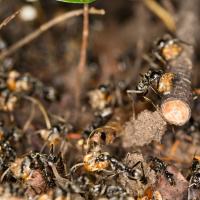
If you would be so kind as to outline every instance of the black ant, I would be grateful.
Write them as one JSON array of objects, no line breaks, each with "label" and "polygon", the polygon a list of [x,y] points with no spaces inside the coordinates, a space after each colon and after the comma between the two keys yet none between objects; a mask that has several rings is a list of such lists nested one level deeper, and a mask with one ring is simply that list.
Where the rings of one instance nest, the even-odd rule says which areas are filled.
[{"label": "black ant", "polygon": [[167,165],[161,160],[156,157],[151,157],[150,160],[151,165],[150,163],[151,170],[152,168],[156,173],[163,174],[169,183],[169,184],[173,186],[174,185],[176,184],[174,179],[174,175],[167,170]]},{"label": "black ant", "polygon": [[[105,162],[105,161],[109,163],[113,171],[116,171],[118,173],[122,173],[130,179],[134,180],[138,180],[142,182],[143,184],[147,184],[147,179],[144,174],[144,172],[143,165],[141,161],[139,161],[136,163],[131,167],[129,167],[125,165],[119,161],[115,158],[111,156],[110,155],[105,153],[102,153],[96,157],[95,162]],[[141,167],[142,170],[139,170],[139,169],[135,167],[139,165],[140,163]],[[135,168],[137,169],[134,169]]]},{"label": "black ant", "polygon": [[[16,158],[15,161],[11,162],[9,167],[4,173],[1,178],[2,181],[4,177],[9,171],[9,174],[14,178],[25,183],[29,181],[32,176],[33,173],[35,173],[33,178],[31,179],[37,179],[38,176],[42,176],[44,180],[44,181],[48,188],[51,188],[55,186],[54,174],[52,170],[51,165],[54,165],[56,169],[60,176],[64,176],[65,175],[65,171],[64,164],[60,153],[56,157],[53,153],[53,146],[52,146],[48,155],[46,154],[39,153],[35,152],[30,153],[25,156],[21,158]],[[31,186],[34,187],[34,185]]]},{"label": "black ant", "polygon": [[[111,156],[106,152],[102,153],[98,152],[93,152],[84,156],[83,163],[81,163],[74,165],[71,169],[71,173],[73,173],[76,168],[82,166],[86,169],[84,170],[91,172],[106,171],[106,169],[110,166],[113,171],[119,173],[123,173],[123,175],[133,180],[138,180],[142,182],[143,184],[147,184],[147,179],[144,174],[144,172],[143,165],[141,161],[139,161],[131,167],[126,166],[126,165],[119,161],[115,158]],[[141,170],[135,167],[139,165],[140,163],[142,171]]]},{"label": "black ant", "polygon": [[151,88],[155,91],[152,87],[152,86],[155,82],[158,86],[158,83],[160,79],[164,73],[162,70],[158,70],[151,68],[143,75],[139,75],[141,76],[141,80],[138,83],[136,87],[136,90],[127,90],[128,93],[135,93],[142,94],[144,97],[148,92],[149,88]]},{"label": "black ant", "polygon": [[194,187],[192,188],[199,189],[200,187],[200,163],[198,159],[194,157],[192,162],[192,166],[191,168],[192,172],[189,183],[190,183],[189,187]]},{"label": "black ant", "polygon": [[82,134],[83,134],[83,137],[88,138],[88,137],[91,133],[93,131],[101,126],[104,126],[111,118],[113,114],[113,110],[109,108],[105,108],[107,109],[103,109],[102,112],[95,114],[94,119],[88,127],[88,128],[85,129]]},{"label": "black ant", "polygon": [[[149,88],[151,88],[155,93],[159,95],[160,94],[167,95],[168,93],[169,95],[172,90],[174,83],[174,82],[177,77],[174,73],[168,72],[170,73],[165,73],[161,70],[156,70],[151,68],[143,75],[141,75],[141,79],[136,87],[136,90],[127,90],[128,93],[133,93],[142,94],[144,98],[144,96],[148,93]],[[153,87],[154,83],[156,86],[156,91]],[[147,99],[148,100],[147,96],[145,99]]]},{"label": "black ant", "polygon": [[0,143],[0,175],[4,171],[9,167],[10,163],[14,161],[16,157],[16,152],[15,150],[11,145],[9,141],[1,140]]}]

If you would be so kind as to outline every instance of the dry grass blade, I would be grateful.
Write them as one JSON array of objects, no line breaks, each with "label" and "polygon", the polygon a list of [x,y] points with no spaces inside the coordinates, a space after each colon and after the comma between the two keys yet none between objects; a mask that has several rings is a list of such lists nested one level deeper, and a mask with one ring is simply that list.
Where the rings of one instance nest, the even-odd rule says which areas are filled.
[{"label": "dry grass blade", "polygon": [[149,10],[150,10],[157,16],[162,20],[165,25],[170,31],[175,32],[176,28],[175,20],[174,19],[169,12],[160,5],[154,0],[144,0],[145,5],[147,6]]},{"label": "dry grass blade", "polygon": [[21,9],[18,10],[10,16],[3,20],[4,21],[0,23],[0,30],[10,22],[20,13]]}]

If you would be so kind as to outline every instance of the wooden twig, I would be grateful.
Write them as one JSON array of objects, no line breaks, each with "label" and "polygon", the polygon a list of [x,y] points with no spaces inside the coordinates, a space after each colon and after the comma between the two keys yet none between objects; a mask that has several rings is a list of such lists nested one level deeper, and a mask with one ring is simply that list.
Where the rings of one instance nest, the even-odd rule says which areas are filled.
[{"label": "wooden twig", "polygon": [[21,9],[18,10],[10,16],[4,19],[3,22],[0,23],[0,30],[5,26],[11,21],[20,13]]},{"label": "wooden twig", "polygon": [[168,29],[173,32],[176,30],[176,26],[175,21],[171,14],[164,8],[158,3],[154,0],[144,0],[145,5],[147,6],[149,10],[151,10],[154,14],[160,18]]},{"label": "wooden twig", "polygon": [[80,60],[78,65],[78,69],[80,75],[81,74],[85,71],[84,70],[86,64],[87,54],[88,41],[89,33],[89,13],[88,4],[84,4],[83,22],[83,26],[82,41],[81,49],[80,54]]},{"label": "wooden twig", "polygon": [[52,127],[51,122],[49,118],[48,114],[46,110],[40,101],[33,97],[29,96],[23,96],[23,98],[31,102],[36,105],[37,105],[43,116],[46,124],[47,129],[50,129]]},{"label": "wooden twig", "polygon": [[82,80],[81,78],[83,73],[84,73],[87,57],[88,38],[89,36],[89,11],[88,4],[84,4],[83,23],[82,41],[80,53],[80,58],[79,63],[77,69],[77,73],[76,78],[77,82],[76,97],[76,106],[78,109],[79,105],[79,102],[81,90],[81,86]]},{"label": "wooden twig", "polygon": [[[168,95],[164,95],[162,99],[161,106],[161,110],[162,114],[166,121],[171,124],[178,125],[183,125],[189,120],[191,115],[192,97],[191,83],[192,67],[193,69],[192,63],[192,59],[194,51],[193,47],[190,45],[184,45],[184,50],[178,58],[174,60],[169,63],[170,67],[169,72],[174,73],[177,77],[173,85],[173,90]],[[188,42],[186,43],[194,44],[197,31],[198,24],[197,19],[198,11],[197,13],[198,5],[198,0],[187,0],[182,2],[182,6],[181,10],[179,14],[177,32],[177,36],[182,40]]]},{"label": "wooden twig", "polygon": [[[14,44],[6,50],[1,53],[0,56],[0,60],[1,60],[15,52],[35,39],[43,33],[59,23],[76,16],[79,16],[83,14],[83,10],[81,9],[73,11],[61,15],[49,21],[42,25],[36,30],[26,36]],[[103,15],[105,14],[105,11],[102,9],[90,8],[88,12],[90,13],[88,14]]]}]

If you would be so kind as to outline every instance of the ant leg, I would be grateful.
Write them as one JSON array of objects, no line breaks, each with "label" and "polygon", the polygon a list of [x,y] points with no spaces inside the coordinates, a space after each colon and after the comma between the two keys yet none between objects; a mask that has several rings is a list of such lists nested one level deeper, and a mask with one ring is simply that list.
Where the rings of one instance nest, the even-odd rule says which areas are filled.
[{"label": "ant leg", "polygon": [[[154,93],[160,97],[158,98],[161,98],[160,94],[151,86],[149,86]],[[157,85],[158,87],[158,82]]]},{"label": "ant leg", "polygon": [[131,168],[133,169],[140,164],[142,170],[143,176],[145,176],[144,171],[144,169],[142,161],[138,161],[138,162],[134,164]]},{"label": "ant leg", "polygon": [[154,69],[157,69],[161,67],[156,63],[154,62],[156,61],[152,60],[154,59],[149,56],[150,55],[144,54],[142,58]]},{"label": "ant leg", "polygon": [[144,184],[147,184],[147,179],[144,172],[144,167],[142,161],[141,163],[141,167],[143,176],[142,174],[141,182]]},{"label": "ant leg", "polygon": [[73,174],[78,168],[83,166],[85,164],[83,163],[77,163],[79,164],[75,164],[75,165],[71,167],[69,174],[66,175],[68,176],[69,175],[73,175]]},{"label": "ant leg", "polygon": [[139,164],[143,162],[139,161],[136,163],[131,167],[132,169],[139,165]]},{"label": "ant leg", "polygon": [[112,173],[112,174],[110,174],[104,177],[105,181],[106,180],[110,178],[113,178],[117,176],[121,173],[123,172],[114,173],[114,174],[111,172],[113,171],[105,170],[101,170],[104,171]]},{"label": "ant leg", "polygon": [[174,42],[178,42],[189,46],[193,46],[193,44],[187,42],[178,38],[174,38],[173,41]]},{"label": "ant leg", "polygon": [[158,110],[158,107],[154,104],[152,100],[145,96],[142,97],[148,102],[151,103],[156,110]]},{"label": "ant leg", "polygon": [[158,55],[160,54],[156,52],[154,52],[155,57],[159,60],[165,65],[167,65],[167,62],[161,57],[163,56]]},{"label": "ant leg", "polygon": [[127,90],[126,92],[129,94],[134,94],[132,93],[140,94],[145,93],[143,91],[135,90]]}]

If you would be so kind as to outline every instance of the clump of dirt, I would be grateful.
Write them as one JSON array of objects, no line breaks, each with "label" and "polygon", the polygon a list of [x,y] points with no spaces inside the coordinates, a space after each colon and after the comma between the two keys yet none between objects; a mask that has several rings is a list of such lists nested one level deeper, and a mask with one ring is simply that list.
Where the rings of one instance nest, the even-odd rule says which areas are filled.
[{"label": "clump of dirt", "polygon": [[134,148],[135,147],[143,146],[150,143],[154,141],[160,142],[162,137],[165,133],[167,127],[167,123],[164,120],[161,115],[158,111],[153,112],[146,110],[145,110],[138,114],[137,118],[133,117],[132,117],[130,121],[126,122],[124,130],[122,133],[123,137],[123,146],[127,148],[130,147]]}]

